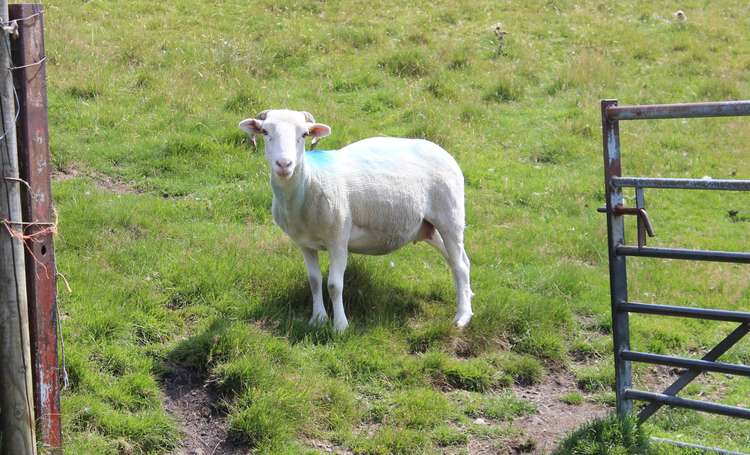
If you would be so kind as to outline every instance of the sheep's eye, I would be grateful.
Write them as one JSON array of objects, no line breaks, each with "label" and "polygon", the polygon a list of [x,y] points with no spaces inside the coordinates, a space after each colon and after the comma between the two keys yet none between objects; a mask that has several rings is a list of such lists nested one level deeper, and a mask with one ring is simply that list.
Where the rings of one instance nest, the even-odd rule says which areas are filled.
[{"label": "sheep's eye", "polygon": [[263,135],[268,135],[268,134],[267,130],[263,129],[261,131]]},{"label": "sheep's eye", "polygon": [[305,132],[302,134],[302,138],[308,137],[309,136],[309,132]]}]

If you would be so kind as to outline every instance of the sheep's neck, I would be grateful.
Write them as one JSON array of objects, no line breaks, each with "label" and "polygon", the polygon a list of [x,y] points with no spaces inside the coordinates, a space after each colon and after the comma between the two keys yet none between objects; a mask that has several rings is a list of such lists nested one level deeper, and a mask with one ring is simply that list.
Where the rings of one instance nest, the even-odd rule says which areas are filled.
[{"label": "sheep's neck", "polygon": [[304,160],[301,160],[296,167],[294,173],[291,178],[287,180],[283,180],[276,175],[272,173],[271,184],[274,197],[281,206],[285,208],[285,211],[295,211],[300,209],[304,205],[306,183],[308,179],[305,170]]}]

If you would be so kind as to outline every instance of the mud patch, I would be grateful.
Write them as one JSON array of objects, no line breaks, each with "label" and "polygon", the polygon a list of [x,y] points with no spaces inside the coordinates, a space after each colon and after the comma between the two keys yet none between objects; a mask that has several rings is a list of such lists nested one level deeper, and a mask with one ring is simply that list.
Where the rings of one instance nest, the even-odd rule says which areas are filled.
[{"label": "mud patch", "polygon": [[[592,402],[590,396],[580,391],[576,386],[575,379],[569,371],[556,371],[547,375],[543,383],[527,387],[513,386],[514,393],[519,397],[534,404],[537,408],[537,413],[514,420],[513,425],[524,432],[528,439],[532,440],[536,445],[532,448],[527,446],[527,439],[521,439],[514,453],[525,453],[544,454],[551,453],[565,436],[587,422],[596,418],[602,417],[613,411],[612,407]],[[583,394],[584,400],[581,404],[575,405],[564,403],[560,398],[572,392],[577,392]]]},{"label": "mud patch", "polygon": [[171,453],[171,455],[239,455],[248,453],[249,449],[238,444],[229,437],[224,411],[219,406],[220,400],[207,384],[205,377],[190,369],[182,367],[173,367],[172,371],[164,376],[161,382],[165,397],[165,409],[170,412],[182,427],[183,439],[180,447]]}]

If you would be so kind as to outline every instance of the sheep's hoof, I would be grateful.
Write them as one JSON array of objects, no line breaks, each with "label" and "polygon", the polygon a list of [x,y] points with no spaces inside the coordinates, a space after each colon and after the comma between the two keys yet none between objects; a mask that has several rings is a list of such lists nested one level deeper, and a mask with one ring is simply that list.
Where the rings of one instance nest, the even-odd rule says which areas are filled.
[{"label": "sheep's hoof", "polygon": [[334,329],[335,331],[340,333],[346,330],[348,326],[348,322],[345,318],[343,321],[334,321]]},{"label": "sheep's hoof", "polygon": [[454,323],[458,328],[462,328],[466,326],[470,321],[473,315],[474,314],[469,311],[461,313],[458,313],[454,319]]},{"label": "sheep's hoof", "polygon": [[324,312],[322,313],[313,314],[308,323],[311,326],[315,326],[315,327],[324,325],[328,320],[328,315]]}]

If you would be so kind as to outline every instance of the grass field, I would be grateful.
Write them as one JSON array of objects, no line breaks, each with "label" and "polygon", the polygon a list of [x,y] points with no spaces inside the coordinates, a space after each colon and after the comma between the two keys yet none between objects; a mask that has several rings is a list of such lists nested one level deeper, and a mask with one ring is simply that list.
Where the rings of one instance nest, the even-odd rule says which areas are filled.
[{"label": "grass field", "polygon": [[[364,454],[465,453],[477,439],[499,451],[533,436],[509,421],[536,411],[533,405],[509,391],[511,383],[536,384],[553,374],[572,373],[581,390],[565,396],[565,403],[613,402],[605,222],[595,209],[603,204],[599,100],[617,97],[622,104],[737,99],[750,97],[750,45],[746,2],[684,0],[687,23],[674,22],[675,2],[634,1],[422,2],[307,1],[127,2],[49,0],[45,3],[52,155],[60,174],[53,187],[59,215],[58,264],[74,290],[60,295],[70,386],[63,395],[64,429],[68,454],[169,454],[181,441],[179,425],[163,408],[160,378],[176,365],[204,373],[223,399],[231,434],[261,454],[317,453],[311,441],[325,441]],[[363,137],[382,135],[421,137],[435,141],[455,155],[466,176],[467,221],[466,244],[472,263],[475,317],[466,331],[450,327],[454,306],[452,280],[442,258],[426,245],[415,245],[385,257],[351,257],[344,299],[351,326],[345,334],[307,327],[311,299],[300,252],[271,221],[268,169],[261,153],[250,150],[236,122],[271,106],[305,109],[334,130],[320,145],[331,150]],[[621,126],[625,173],[637,175],[729,178],[750,176],[750,129],[744,119],[630,122]],[[648,191],[646,197],[657,235],[654,245],[746,250],[750,241],[750,199],[747,195]],[[750,270],[744,266],[630,260],[631,296],[641,301],[749,310]],[[721,323],[633,317],[633,345],[640,350],[698,356],[733,328]],[[750,450],[750,426],[745,422],[683,411],[661,411],[648,427],[652,434],[731,449]],[[749,380],[710,375],[686,394],[748,407]],[[725,356],[728,361],[750,364],[750,342],[744,340]],[[637,367],[638,384],[661,384],[655,371]],[[490,26],[499,22],[509,32],[501,49]]]}]

